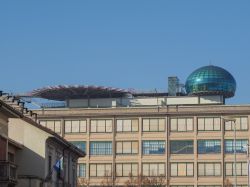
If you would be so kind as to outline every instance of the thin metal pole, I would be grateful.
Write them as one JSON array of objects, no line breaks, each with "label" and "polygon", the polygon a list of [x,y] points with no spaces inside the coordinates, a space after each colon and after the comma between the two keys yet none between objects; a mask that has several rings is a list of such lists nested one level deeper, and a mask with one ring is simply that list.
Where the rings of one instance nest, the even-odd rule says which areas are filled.
[{"label": "thin metal pole", "polygon": [[237,180],[236,165],[236,123],[234,120],[234,186],[237,187]]},{"label": "thin metal pole", "polygon": [[249,144],[247,144],[247,163],[248,171],[247,169],[248,173],[248,176],[247,174],[248,178],[247,180],[248,180],[247,182],[248,186],[249,187],[249,173],[250,172],[249,169]]}]

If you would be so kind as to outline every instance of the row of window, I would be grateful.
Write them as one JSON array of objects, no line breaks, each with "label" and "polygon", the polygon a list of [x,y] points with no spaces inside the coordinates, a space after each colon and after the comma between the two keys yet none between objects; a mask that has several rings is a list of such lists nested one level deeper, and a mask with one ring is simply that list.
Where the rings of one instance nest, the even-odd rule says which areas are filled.
[{"label": "row of window", "polygon": [[[173,162],[175,163],[170,163],[170,177],[194,177],[194,163],[190,162],[177,163]],[[116,177],[123,177],[138,176],[139,174],[138,163],[115,163],[115,173]],[[152,177],[155,176],[166,176],[166,167],[165,163],[142,163],[142,176]],[[198,163],[198,177],[209,176],[221,176],[222,174],[221,167],[221,163],[215,163],[209,162],[205,163],[201,162],[202,163]],[[99,163],[97,164],[89,164],[89,177],[97,177],[112,176],[112,163]],[[247,176],[248,171],[246,162],[236,162],[236,176]],[[234,162],[225,162],[225,176],[234,176]],[[78,166],[78,177],[86,177],[86,164],[80,163]]]},{"label": "row of window", "polygon": [[[194,119],[190,117],[183,118],[170,118],[170,132],[190,132],[194,131]],[[197,124],[197,131],[221,131],[221,117],[198,117]],[[165,132],[165,128],[166,124],[165,118],[142,118],[142,132]],[[111,119],[98,119],[94,120],[90,120],[90,132],[95,133],[109,133],[113,132],[113,127]],[[139,132],[139,119],[117,119],[116,122],[116,132]],[[87,133],[87,120],[65,120],[65,128],[64,126],[65,133]],[[61,133],[61,120],[40,120],[40,124],[58,133]],[[234,119],[236,119],[235,126],[236,130],[248,130],[248,117],[238,117]],[[225,124],[225,130],[230,131],[234,130],[234,122],[228,120]]]},{"label": "row of window", "polygon": [[[170,187],[195,187],[192,185],[170,185]],[[221,185],[198,185],[198,187],[221,187]],[[237,187],[248,187],[248,185],[237,185]]]},{"label": "row of window", "polygon": [[[142,143],[142,154],[146,155],[161,154],[165,154],[166,146],[166,142],[163,140],[143,140]],[[194,154],[194,140],[170,140],[170,154]],[[221,140],[197,140],[197,150],[198,154],[214,154],[221,153]],[[113,151],[112,142],[110,141],[90,141],[90,155],[112,155]],[[116,154],[139,154],[139,141],[116,141]],[[235,145],[236,143],[235,150],[234,147],[234,140],[230,139],[224,140],[224,153],[234,153],[234,150],[237,153],[246,153],[246,148],[248,144],[248,140],[244,139],[237,139]],[[72,141],[71,143],[86,153],[86,142],[82,141]]]}]

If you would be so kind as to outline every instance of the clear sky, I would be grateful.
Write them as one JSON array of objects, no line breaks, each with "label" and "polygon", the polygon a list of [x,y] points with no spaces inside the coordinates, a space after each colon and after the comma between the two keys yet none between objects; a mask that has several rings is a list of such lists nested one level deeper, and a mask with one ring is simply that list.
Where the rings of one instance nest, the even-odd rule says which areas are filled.
[{"label": "clear sky", "polygon": [[110,86],[121,88],[133,88],[146,91],[156,89],[160,91],[167,91],[167,76],[177,75],[183,83],[192,71],[211,62],[214,65],[221,66],[233,74],[237,82],[236,96],[228,103],[250,103],[250,89],[249,85],[250,63],[250,0],[244,0],[130,0],[66,0],[0,0],[0,66],[1,70],[0,89],[9,92],[24,92],[45,86],[61,84],[80,84]]}]

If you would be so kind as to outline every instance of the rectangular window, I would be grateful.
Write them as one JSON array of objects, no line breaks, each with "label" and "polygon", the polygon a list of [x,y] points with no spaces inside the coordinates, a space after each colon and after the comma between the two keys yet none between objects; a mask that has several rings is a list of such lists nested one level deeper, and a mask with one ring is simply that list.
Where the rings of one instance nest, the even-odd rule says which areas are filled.
[{"label": "rectangular window", "polygon": [[[246,170],[248,170],[247,167],[247,163],[245,162],[237,162],[236,165],[236,175],[239,176],[247,176],[248,171]],[[225,170],[226,176],[234,176],[234,163],[232,162],[226,162],[225,165]]]},{"label": "rectangular window", "polygon": [[111,177],[112,175],[112,164],[108,164],[104,163],[106,164],[90,164],[90,177]]},{"label": "rectangular window", "polygon": [[[221,185],[198,185],[198,187],[221,187]],[[238,186],[238,185],[237,184],[237,186]]]},{"label": "rectangular window", "polygon": [[90,123],[91,129],[90,127],[90,132],[95,133],[111,133],[112,131],[112,120],[91,120]]},{"label": "rectangular window", "polygon": [[86,164],[83,163],[79,163],[77,166],[77,176],[80,177],[86,177]]},{"label": "rectangular window", "polygon": [[[246,150],[246,148],[248,144],[248,140],[244,139],[237,139],[236,142],[236,153],[244,153],[248,152]],[[230,139],[226,139],[228,140],[225,140],[224,144],[225,148],[225,153],[234,153],[234,140]]]},{"label": "rectangular window", "polygon": [[165,119],[163,118],[157,119],[159,118],[150,118],[148,119],[143,119],[142,123],[143,127],[142,129],[144,129],[141,131],[146,132],[165,132]]},{"label": "rectangular window", "polygon": [[138,154],[138,148],[139,150],[138,143],[139,145],[138,141],[117,141],[116,144],[116,154]]},{"label": "rectangular window", "polygon": [[123,177],[138,176],[138,164],[136,163],[117,163],[116,166],[116,176],[119,177]]},{"label": "rectangular window", "polygon": [[193,163],[172,163],[170,164],[171,168],[171,176],[174,177],[189,177],[194,176],[194,167]]},{"label": "rectangular window", "polygon": [[221,176],[221,163],[198,163],[198,176]]},{"label": "rectangular window", "polygon": [[165,141],[149,140],[145,141],[143,141],[142,144],[143,153],[144,155],[153,154],[165,154]]},{"label": "rectangular window", "polygon": [[85,120],[65,120],[65,133],[86,133],[87,129],[87,121]]},{"label": "rectangular window", "polygon": [[163,176],[167,175],[165,173],[165,163],[143,163],[142,166],[142,172],[143,176],[151,177],[152,176]]},{"label": "rectangular window", "polygon": [[206,154],[213,153],[211,154],[216,153],[221,153],[221,141],[219,140],[198,140],[198,154]]},{"label": "rectangular window", "polygon": [[[248,130],[248,117],[236,117],[235,120],[236,118],[235,125],[237,126],[235,126],[237,131],[243,131]],[[228,131],[233,131],[234,129],[234,122],[232,121],[226,121],[225,124],[225,130]]]},{"label": "rectangular window", "polygon": [[98,142],[92,141],[94,142],[90,142],[90,155],[112,155],[112,142]]},{"label": "rectangular window", "polygon": [[116,121],[116,132],[138,132],[139,128],[139,123],[138,119],[119,119],[117,120]]},{"label": "rectangular window", "polygon": [[46,127],[51,130],[57,133],[61,133],[61,121],[59,120],[40,120],[39,122],[42,126]]},{"label": "rectangular window", "polygon": [[221,121],[219,117],[199,117],[198,120],[198,131],[220,131],[221,129]]},{"label": "rectangular window", "polygon": [[86,142],[82,141],[68,141],[77,147],[79,149],[84,152],[86,152]]},{"label": "rectangular window", "polygon": [[173,154],[192,154],[194,153],[193,146],[193,140],[174,140],[170,141],[170,153]]},{"label": "rectangular window", "polygon": [[170,128],[171,132],[186,132],[193,131],[193,118],[171,118],[170,121]]}]

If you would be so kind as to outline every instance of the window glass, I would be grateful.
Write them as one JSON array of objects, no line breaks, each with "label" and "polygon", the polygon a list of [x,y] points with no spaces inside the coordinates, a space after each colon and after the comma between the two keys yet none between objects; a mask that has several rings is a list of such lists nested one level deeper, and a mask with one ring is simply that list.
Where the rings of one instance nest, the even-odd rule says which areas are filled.
[{"label": "window glass", "polygon": [[86,177],[86,164],[80,163],[79,162],[77,169],[77,176],[80,177]]},{"label": "window glass", "polygon": [[61,121],[59,120],[40,120],[39,123],[43,126],[57,133],[61,133]]},{"label": "window glass", "polygon": [[220,118],[218,117],[199,117],[198,120],[198,130],[201,131],[220,131],[221,129]]},{"label": "window glass", "polygon": [[86,120],[81,120],[80,123],[80,132],[86,132],[86,126],[87,128]]},{"label": "window glass", "polygon": [[174,119],[170,119],[171,129],[171,131],[177,131],[177,120],[175,117]]},{"label": "window glass", "polygon": [[81,150],[81,151],[85,152],[86,150],[86,142],[84,141],[70,141],[70,143],[71,143]]},{"label": "window glass", "polygon": [[96,120],[91,120],[91,132],[94,133],[103,133],[107,132],[108,133],[112,132],[112,120],[105,120],[100,119]]},{"label": "window glass", "polygon": [[198,154],[202,154],[215,153],[220,153],[221,151],[221,141],[219,140],[198,140]]},{"label": "window glass", "polygon": [[143,144],[142,150],[143,148],[143,153],[144,155],[149,154],[165,154],[165,141],[147,140],[149,141],[143,141],[142,146]]},{"label": "window glass", "polygon": [[133,129],[132,128],[131,120],[124,120],[123,123],[124,123],[124,127],[123,131],[129,132]]},{"label": "window glass", "polygon": [[210,163],[198,163],[198,176],[221,176],[221,164],[219,163],[212,163],[208,162]]},{"label": "window glass", "polygon": [[122,132],[123,130],[123,120],[117,120],[117,124],[116,122],[117,126],[117,129],[116,127],[117,132]]},{"label": "window glass", "polygon": [[180,177],[193,176],[193,163],[185,163],[179,162],[181,163],[173,163],[169,164],[171,165],[171,176],[174,177]]},{"label": "window glass", "polygon": [[56,133],[60,133],[61,131],[61,121],[55,121],[55,131]]},{"label": "window glass", "polygon": [[235,124],[236,126],[236,130],[238,131],[242,130],[243,131],[248,130],[248,118],[247,116],[243,116],[241,117],[235,117],[233,118],[237,120],[236,121],[234,125],[234,122],[232,121],[227,121],[224,123],[225,127],[225,130],[228,131],[232,131],[234,130],[234,126]]},{"label": "window glass", "polygon": [[170,153],[173,154],[192,154],[194,153],[193,146],[193,140],[171,140],[170,143]]},{"label": "window glass", "polygon": [[80,130],[79,121],[72,121],[72,130],[73,134],[75,132],[80,132]]},{"label": "window glass", "polygon": [[138,120],[132,120],[132,132],[137,132],[139,127],[139,123]]},{"label": "window glass", "polygon": [[165,163],[143,163],[142,166],[143,176],[149,176],[147,177],[154,176],[165,176],[165,169],[163,171],[163,167],[164,169],[165,167]]},{"label": "window glass", "polygon": [[164,132],[165,130],[165,119],[163,118],[151,118],[149,119],[145,119],[141,120],[144,122],[142,122],[143,126],[143,132]]},{"label": "window glass", "polygon": [[112,142],[97,142],[94,141],[90,142],[90,155],[112,155]]},{"label": "window glass", "polygon": [[[245,153],[247,152],[246,148],[248,144],[248,140],[246,139],[237,139],[236,142],[236,153]],[[234,153],[234,140],[232,139],[229,139],[225,140],[224,144],[225,148],[225,153]]]},{"label": "window glass", "polygon": [[138,154],[138,141],[119,141],[117,142],[116,143],[116,154]]}]

